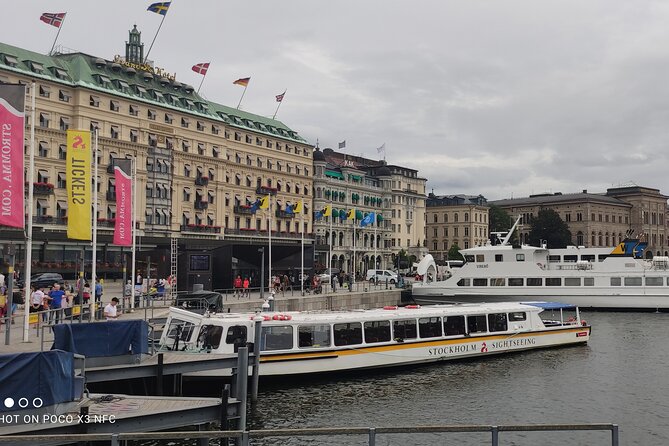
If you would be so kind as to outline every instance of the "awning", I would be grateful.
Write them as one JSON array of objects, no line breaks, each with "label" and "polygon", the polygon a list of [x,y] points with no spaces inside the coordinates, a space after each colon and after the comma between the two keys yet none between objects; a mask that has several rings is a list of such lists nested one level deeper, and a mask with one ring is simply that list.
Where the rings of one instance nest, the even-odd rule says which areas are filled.
[{"label": "awning", "polygon": [[114,186],[115,186],[115,178],[109,178],[109,185]]},{"label": "awning", "polygon": [[68,209],[68,202],[66,201],[58,201],[57,203],[61,210],[62,209]]},{"label": "awning", "polygon": [[339,172],[332,171],[326,170],[325,175],[332,178],[340,179],[344,179],[344,175]]},{"label": "awning", "polygon": [[108,209],[110,212],[115,213],[116,211],[116,205],[110,205],[112,204],[108,205]]},{"label": "awning", "polygon": [[191,213],[188,211],[184,211],[183,214],[184,217],[188,219],[192,218],[191,217]]},{"label": "awning", "polygon": [[47,200],[42,199],[38,199],[37,202],[38,206],[42,208],[48,208],[50,207]]}]

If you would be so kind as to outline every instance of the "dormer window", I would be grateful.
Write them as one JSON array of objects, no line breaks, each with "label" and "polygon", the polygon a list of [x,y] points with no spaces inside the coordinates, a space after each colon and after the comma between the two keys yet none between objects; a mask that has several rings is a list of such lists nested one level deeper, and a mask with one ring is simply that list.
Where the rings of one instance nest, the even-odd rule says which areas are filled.
[{"label": "dormer window", "polygon": [[165,99],[162,93],[157,91],[154,91],[154,95],[156,100],[160,102],[165,102]]},{"label": "dormer window", "polygon": [[188,109],[193,109],[195,105],[193,101],[189,99],[185,99],[184,101]]},{"label": "dormer window", "polygon": [[135,85],[135,89],[136,93],[137,94],[141,97],[143,97],[147,94],[147,90],[143,87],[138,85]]},{"label": "dormer window", "polygon": [[67,71],[63,69],[59,68],[54,68],[54,73],[58,79],[66,79],[69,77]]},{"label": "dormer window", "polygon": [[122,80],[117,80],[117,84],[118,86],[122,91],[127,92],[129,89],[129,85],[126,81]]},{"label": "dormer window", "polygon": [[30,63],[31,71],[41,74],[44,70],[44,66],[41,64],[36,62],[30,61]]},{"label": "dormer window", "polygon": [[16,57],[9,55],[4,55],[4,63],[7,65],[12,67],[16,67],[18,63],[18,61]]},{"label": "dormer window", "polygon": [[111,84],[111,79],[107,76],[103,75],[99,75],[99,77],[98,79],[100,84],[106,87],[107,86]]}]

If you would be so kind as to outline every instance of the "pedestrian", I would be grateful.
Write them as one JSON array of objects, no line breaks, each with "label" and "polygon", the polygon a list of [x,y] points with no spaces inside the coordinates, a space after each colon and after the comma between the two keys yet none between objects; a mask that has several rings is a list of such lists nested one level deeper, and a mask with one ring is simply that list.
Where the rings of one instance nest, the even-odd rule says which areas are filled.
[{"label": "pedestrian", "polygon": [[100,305],[101,301],[103,292],[103,287],[101,282],[100,279],[96,279],[95,282],[94,292],[95,296],[95,302]]},{"label": "pedestrian", "polygon": [[235,298],[240,296],[242,292],[242,288],[243,284],[242,279],[240,275],[236,275],[238,276],[234,279],[233,285],[234,289],[234,294]]},{"label": "pedestrian", "polygon": [[337,275],[339,282],[340,288],[343,288],[344,284],[344,275],[343,271]]},{"label": "pedestrian", "polygon": [[352,292],[353,284],[354,280],[353,279],[353,275],[351,274],[348,275],[348,280],[349,292]]},{"label": "pedestrian", "polygon": [[44,297],[44,293],[42,292],[41,288],[36,288],[35,286],[31,286],[30,307],[29,313],[36,313],[42,311],[42,302]]},{"label": "pedestrian", "polygon": [[91,296],[91,288],[89,283],[85,281],[83,289],[83,302],[85,305],[88,304]]},{"label": "pedestrian", "polygon": [[336,292],[336,287],[338,283],[338,281],[336,275],[333,274],[331,278],[331,282],[332,292]]},{"label": "pedestrian", "polygon": [[132,296],[133,292],[132,281],[128,278],[127,282],[124,287],[123,296],[125,300],[125,306],[128,307],[130,306],[130,299]]},{"label": "pedestrian", "polygon": [[250,288],[249,290],[250,285],[250,281],[248,277],[245,277],[243,281],[243,295],[249,298],[250,298]]},{"label": "pedestrian", "polygon": [[275,293],[278,293],[279,289],[280,291],[281,284],[281,280],[278,274],[273,277],[273,285]]},{"label": "pedestrian", "polygon": [[104,311],[104,315],[107,321],[114,320],[118,318],[117,312],[117,308],[116,307],[119,301],[118,297],[113,297],[110,303],[105,306]]},{"label": "pedestrian", "polygon": [[65,292],[60,289],[60,285],[56,282],[49,293],[50,302],[50,306],[52,310],[49,314],[49,322],[55,322],[57,325],[61,320],[63,299]]},{"label": "pedestrian", "polygon": [[42,287],[40,287],[40,289],[42,296],[42,321],[46,323],[49,322],[50,314],[49,309],[50,311],[50,303],[52,299],[49,295],[49,294],[44,292]]}]

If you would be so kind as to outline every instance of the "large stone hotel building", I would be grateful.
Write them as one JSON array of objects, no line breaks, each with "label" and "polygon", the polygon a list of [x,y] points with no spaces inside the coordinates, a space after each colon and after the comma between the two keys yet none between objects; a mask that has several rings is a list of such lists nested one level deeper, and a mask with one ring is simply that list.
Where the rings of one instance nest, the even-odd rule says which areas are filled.
[{"label": "large stone hotel building", "polygon": [[[171,239],[176,237],[179,250],[179,288],[202,282],[206,288],[230,287],[233,272],[257,277],[257,267],[260,263],[260,247],[267,246],[268,224],[272,225],[273,270],[283,272],[300,265],[302,220],[306,239],[305,262],[310,269],[313,261],[312,193],[313,187],[312,146],[281,122],[211,102],[198,95],[191,86],[182,83],[160,69],[145,65],[140,33],[136,28],[130,32],[124,56],[109,60],[81,53],[43,55],[0,43],[0,82],[25,84],[36,89],[34,215],[33,272],[49,270],[75,273],[78,255],[86,248],[85,258],[91,260],[91,244],[66,239],[67,201],[65,186],[66,129],[99,130],[98,166],[98,258],[100,275],[118,273],[129,249],[111,245],[115,214],[114,160],[126,158],[137,159],[138,265],[140,273],[146,278],[148,267],[152,277],[165,277],[170,274]],[[274,206],[271,216],[265,211],[252,212],[247,205],[270,192]],[[0,243],[24,240],[23,232],[3,228]],[[303,218],[285,211],[288,204],[295,204],[302,199],[306,208]],[[19,264],[24,256],[19,241]]]}]

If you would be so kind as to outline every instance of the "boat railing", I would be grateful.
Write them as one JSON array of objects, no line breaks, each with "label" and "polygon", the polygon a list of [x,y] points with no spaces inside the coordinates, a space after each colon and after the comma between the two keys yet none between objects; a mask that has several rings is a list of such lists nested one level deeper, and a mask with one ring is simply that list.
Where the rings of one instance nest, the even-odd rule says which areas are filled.
[{"label": "boat railing", "polygon": [[[50,441],[73,442],[106,441],[113,446],[118,446],[125,440],[196,440],[204,442],[210,439],[238,439],[241,446],[249,446],[252,439],[277,437],[294,438],[301,437],[362,436],[367,438],[366,445],[375,446],[378,437],[402,434],[411,436],[455,433],[459,434],[490,433],[490,446],[499,446],[501,433],[510,438],[514,433],[575,431],[610,432],[611,446],[619,446],[619,428],[618,424],[600,423],[575,424],[533,424],[511,425],[450,425],[369,427],[340,427],[246,430],[158,432],[106,433],[84,434],[71,434],[49,435]],[[9,435],[0,437],[0,444],[41,444],[46,438],[42,435]]]},{"label": "boat railing", "polygon": [[572,263],[562,263],[553,265],[553,269],[560,270],[593,270],[593,264],[589,262],[585,263],[578,262],[576,263],[570,262]]}]

